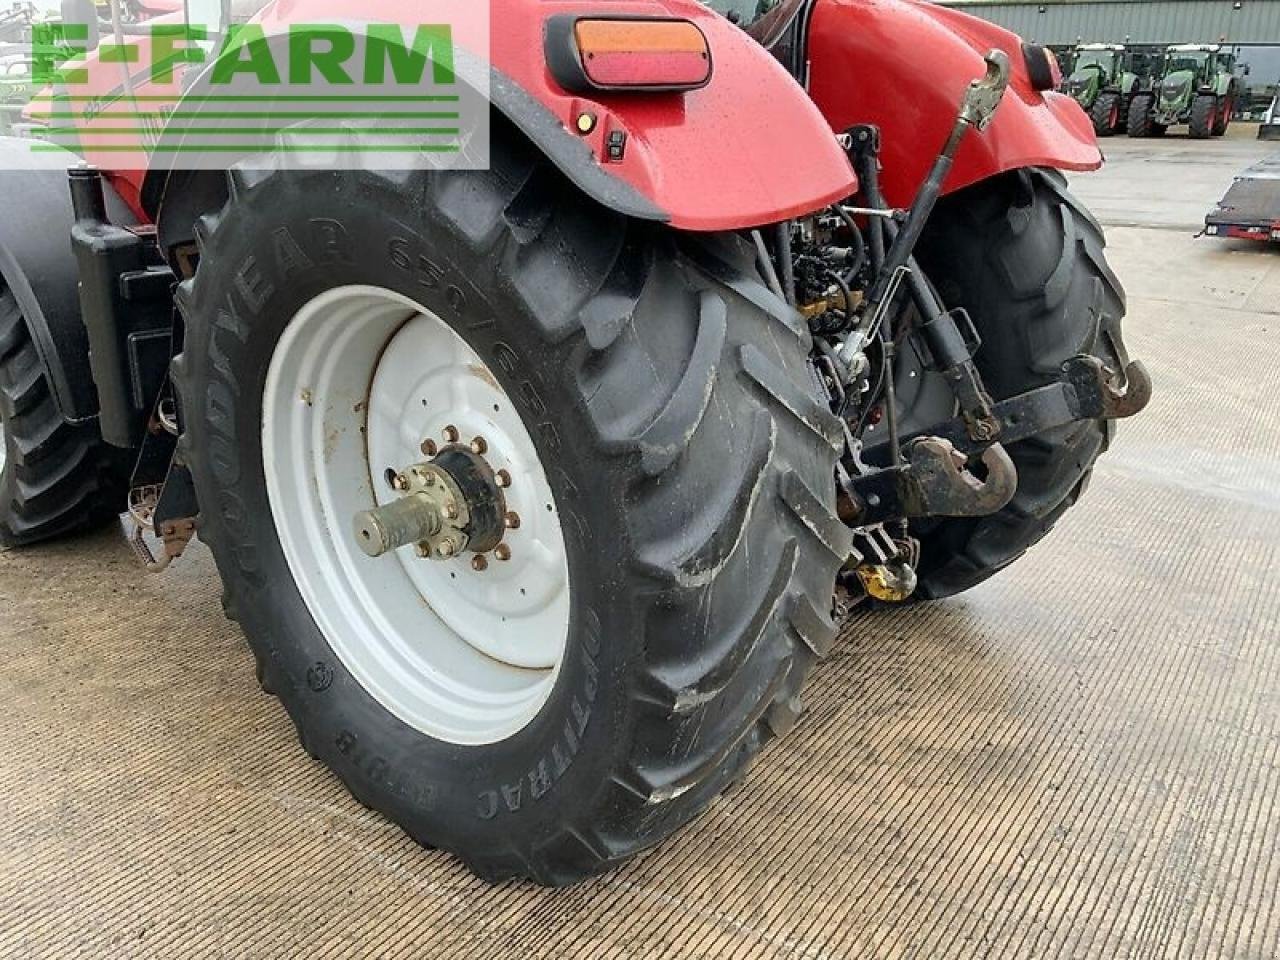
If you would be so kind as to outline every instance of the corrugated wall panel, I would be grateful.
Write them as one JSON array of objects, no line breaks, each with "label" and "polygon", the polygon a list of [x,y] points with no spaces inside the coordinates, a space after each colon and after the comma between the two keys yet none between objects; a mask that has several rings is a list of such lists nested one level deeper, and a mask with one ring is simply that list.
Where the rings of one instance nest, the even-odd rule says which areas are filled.
[{"label": "corrugated wall panel", "polygon": [[1121,41],[1127,37],[1134,43],[1211,42],[1224,38],[1231,43],[1280,44],[1280,0],[1242,0],[1241,9],[1233,9],[1233,0],[1093,0],[1089,2],[1044,3],[943,3],[992,21],[1038,43],[1069,44],[1078,41]]}]

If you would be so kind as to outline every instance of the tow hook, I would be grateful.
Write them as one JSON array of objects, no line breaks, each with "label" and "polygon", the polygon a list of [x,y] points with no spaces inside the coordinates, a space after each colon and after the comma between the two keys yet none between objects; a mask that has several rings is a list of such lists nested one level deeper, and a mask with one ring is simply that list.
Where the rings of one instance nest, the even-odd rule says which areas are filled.
[{"label": "tow hook", "polygon": [[[505,531],[514,525],[505,505],[504,487],[511,481],[504,471],[494,471],[480,453],[486,448],[479,438],[469,447],[454,442],[443,447],[432,459],[412,465],[401,471],[388,470],[388,482],[402,496],[386,504],[356,513],[352,523],[356,543],[369,557],[379,557],[412,544],[421,559],[451,560],[469,550],[477,555],[472,565],[480,571],[488,562],[477,562],[490,550],[499,559],[508,559],[511,551],[502,542]],[[435,448],[424,443],[424,451]]]},{"label": "tow hook", "polygon": [[904,447],[904,462],[845,480],[843,485],[850,502],[847,521],[860,526],[896,519],[936,516],[986,516],[1004,509],[1016,492],[1018,480],[1016,467],[1001,443],[991,444],[981,452],[986,477],[981,479],[969,470],[967,456],[947,439],[931,436],[914,439]]}]

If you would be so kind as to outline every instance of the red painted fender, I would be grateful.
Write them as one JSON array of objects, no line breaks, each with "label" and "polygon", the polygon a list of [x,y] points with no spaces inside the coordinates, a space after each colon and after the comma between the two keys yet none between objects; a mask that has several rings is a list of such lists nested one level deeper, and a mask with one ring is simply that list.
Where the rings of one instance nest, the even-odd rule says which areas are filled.
[{"label": "red painted fender", "polygon": [[896,206],[908,206],[951,129],[967,84],[984,72],[983,54],[995,47],[1007,53],[1013,68],[1009,88],[991,124],[982,132],[972,131],[960,148],[944,189],[951,192],[1000,172],[1026,166],[1047,166],[1071,170],[1096,169],[1102,161],[1090,120],[1073,99],[1054,92],[1036,92],[1031,85],[1017,35],[956,10],[916,0],[816,0],[809,34],[810,94],[837,132],[859,123],[875,123],[882,131],[882,187],[888,202]]},{"label": "red painted fender", "polygon": [[[618,202],[627,212],[665,221],[678,228],[703,231],[735,230],[770,223],[823,207],[855,191],[856,179],[822,114],[777,61],[738,28],[696,0],[614,0],[606,4],[576,0],[490,0],[490,57],[495,73],[491,94],[495,107],[512,119],[577,183],[605,203],[629,192],[616,190],[618,180],[649,204]],[[559,14],[601,15],[685,17],[700,26],[710,45],[714,70],[709,85],[683,94],[625,93],[584,97],[564,92],[546,66],[542,34],[547,19]],[[293,23],[350,20],[402,22],[410,18],[403,0],[278,0],[260,17],[270,34]],[[627,132],[627,150],[621,163],[603,161],[605,136],[619,127]],[[600,120],[590,135],[576,133],[576,118],[583,112],[594,112]]]},{"label": "red painted fender", "polygon": [[[588,97],[570,94],[557,85],[546,64],[542,33],[548,19],[558,14],[600,15],[602,4],[588,0],[490,0],[488,54],[493,67],[490,95],[494,104],[588,195],[629,215],[667,222],[678,228],[703,231],[735,230],[766,224],[819,209],[856,191],[856,177],[821,112],[773,57],[732,24],[696,0],[611,0],[603,11],[612,16],[677,16],[694,21],[708,38],[715,71],[707,87],[686,93],[618,93]],[[277,0],[255,16],[269,38],[282,41],[291,23],[414,22],[403,0]],[[160,159],[149,172],[121,169],[118,154],[95,157],[141,216],[153,215],[171,160]],[[120,83],[119,65],[101,65],[94,54],[88,61],[95,92],[107,92]],[[463,48],[484,50],[483,18],[465,17],[454,39]],[[605,137],[619,128],[627,133],[627,148],[621,162],[605,161]],[[141,69],[134,80],[139,92],[179,96],[180,83],[157,89]],[[599,118],[590,135],[578,134],[576,120],[585,111]]]}]

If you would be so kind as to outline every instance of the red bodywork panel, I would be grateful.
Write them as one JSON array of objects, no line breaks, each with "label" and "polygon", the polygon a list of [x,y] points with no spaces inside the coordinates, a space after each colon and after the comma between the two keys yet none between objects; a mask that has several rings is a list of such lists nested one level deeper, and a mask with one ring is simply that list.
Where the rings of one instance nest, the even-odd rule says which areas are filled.
[{"label": "red bodywork panel", "polygon": [[[946,189],[953,190],[996,173],[1030,164],[1089,170],[1101,161],[1089,120],[1071,98],[1031,89],[1017,36],[983,21],[917,0],[817,0],[810,37],[811,100],[775,59],[740,29],[695,0],[492,0],[490,54],[494,67],[521,88],[556,120],[565,138],[585,144],[592,154],[586,161],[628,185],[676,228],[706,231],[742,229],[808,213],[853,193],[857,182],[833,134],[859,122],[877,123],[883,131],[883,188],[891,204],[908,205],[951,126],[965,87],[984,71],[982,53],[994,46],[1006,50],[1014,67],[1011,88],[989,129],[969,136],[958,155]],[[542,35],[546,19],[559,14],[598,15],[687,17],[701,28],[711,48],[715,72],[706,88],[682,93],[611,93],[585,97],[563,91],[546,66]],[[404,0],[278,0],[258,17],[270,33],[284,32],[290,23],[402,20]],[[141,214],[142,171],[118,171],[111,176],[123,198]],[[605,137],[621,127],[629,134],[623,161],[603,162]],[[95,88],[105,92],[120,84],[120,66],[93,63]],[[576,133],[576,119],[583,111],[597,114],[598,122],[586,137]],[[141,75],[138,92],[156,93]]]},{"label": "red bodywork panel", "polygon": [[[599,164],[605,153],[605,137],[619,127],[626,131],[629,143],[622,163],[603,163],[605,170],[626,182],[662,211],[671,225],[688,230],[719,231],[771,223],[825,206],[853,192],[857,180],[820,112],[773,58],[735,26],[696,0],[584,2],[580,0],[491,0],[490,58],[493,66],[547,108],[570,135],[587,143]],[[688,18],[700,27],[712,50],[713,76],[705,88],[683,93],[618,93],[584,97],[564,92],[545,64],[543,24],[553,15],[574,14]],[[404,0],[278,0],[262,17],[270,32],[294,22],[328,22],[358,12],[359,19],[396,21],[406,18]],[[594,112],[600,121],[585,138],[574,132],[581,112]]]},{"label": "red bodywork panel", "polygon": [[1019,38],[1009,31],[961,12],[917,0],[817,0],[809,35],[810,93],[834,129],[840,132],[857,123],[875,123],[882,131],[882,187],[889,204],[908,206],[950,131],[967,84],[984,72],[983,54],[995,47],[1008,54],[1012,68],[1011,85],[987,130],[970,133],[961,146],[943,190],[950,192],[998,173],[1025,166],[1044,166],[1073,170],[1097,169],[1102,159],[1090,121],[1074,99],[1054,92],[1036,92],[1030,84]]},{"label": "red bodywork panel", "polygon": [[[590,3],[555,0],[492,0],[490,54],[493,65],[551,113],[569,136],[586,144],[603,170],[633,187],[673,226],[688,230],[721,231],[770,223],[823,207],[855,191],[857,181],[825,118],[775,60],[738,28],[696,0]],[[597,14],[687,17],[702,29],[713,53],[714,73],[706,87],[683,93],[612,93],[589,97],[564,92],[547,69],[543,46],[543,23],[558,13]],[[278,0],[258,17],[269,35],[285,31],[290,23],[359,21],[397,21],[405,18],[404,0]],[[120,171],[112,176],[121,195],[135,207],[144,174],[139,171]],[[607,134],[621,128],[627,132],[627,147],[623,161],[601,163]],[[599,121],[588,136],[576,133],[576,118],[583,112],[595,113]],[[119,67],[94,64],[108,79],[104,91],[119,83]]]}]

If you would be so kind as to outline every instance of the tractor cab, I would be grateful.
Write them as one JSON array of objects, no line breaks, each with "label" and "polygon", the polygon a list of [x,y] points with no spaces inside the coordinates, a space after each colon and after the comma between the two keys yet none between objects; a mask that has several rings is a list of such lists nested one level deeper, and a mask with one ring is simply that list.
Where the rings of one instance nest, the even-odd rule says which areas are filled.
[{"label": "tractor cab", "polygon": [[1065,84],[1065,91],[1078,102],[1088,111],[1103,90],[1116,86],[1125,64],[1126,52],[1124,45],[1114,44],[1092,43],[1079,45],[1075,52],[1073,69]]},{"label": "tractor cab", "polygon": [[1221,77],[1231,78],[1234,74],[1236,63],[1234,54],[1227,52],[1218,44],[1181,44],[1168,47],[1161,75],[1161,86],[1189,87],[1192,92],[1206,91],[1214,87]]}]

